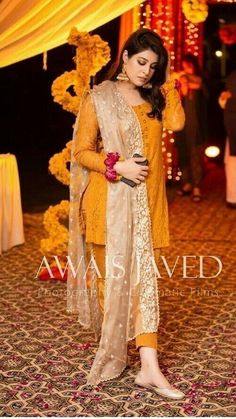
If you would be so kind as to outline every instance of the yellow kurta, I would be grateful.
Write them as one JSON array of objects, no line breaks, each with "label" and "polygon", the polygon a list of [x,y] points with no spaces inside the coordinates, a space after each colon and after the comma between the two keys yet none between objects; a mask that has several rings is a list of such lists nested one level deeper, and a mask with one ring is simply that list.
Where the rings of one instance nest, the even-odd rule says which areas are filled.
[{"label": "yellow kurta", "polygon": [[[166,99],[167,104],[163,116],[163,122],[148,117],[147,113],[151,111],[151,105],[146,102],[132,107],[138,118],[142,132],[144,155],[149,160],[149,168],[148,175],[145,180],[147,187],[148,200],[150,213],[153,248],[159,248],[169,246],[168,212],[165,185],[165,175],[163,166],[162,151],[162,131],[163,127],[174,131],[182,129],[184,122],[184,114],[181,105],[178,92],[172,88],[168,93]],[[85,100],[81,108],[79,124],[78,125],[74,155],[79,163],[90,170],[89,177],[89,182],[81,200],[80,209],[80,224],[82,229],[85,234],[86,242],[91,242],[103,245],[105,244],[106,230],[106,217],[107,181],[104,175],[106,168],[104,162],[106,155],[103,149],[103,144],[100,134],[95,109],[89,94]]]}]

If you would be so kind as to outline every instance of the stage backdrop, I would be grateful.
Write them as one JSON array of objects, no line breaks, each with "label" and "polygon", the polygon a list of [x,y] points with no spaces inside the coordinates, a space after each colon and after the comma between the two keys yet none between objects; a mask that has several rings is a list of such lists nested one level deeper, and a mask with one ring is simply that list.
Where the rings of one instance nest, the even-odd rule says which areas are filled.
[{"label": "stage backdrop", "polygon": [[6,66],[49,50],[67,42],[67,38],[71,28],[75,26],[80,31],[91,31],[113,19],[140,3],[140,0],[67,0],[6,0],[1,0],[0,5],[0,67]]}]

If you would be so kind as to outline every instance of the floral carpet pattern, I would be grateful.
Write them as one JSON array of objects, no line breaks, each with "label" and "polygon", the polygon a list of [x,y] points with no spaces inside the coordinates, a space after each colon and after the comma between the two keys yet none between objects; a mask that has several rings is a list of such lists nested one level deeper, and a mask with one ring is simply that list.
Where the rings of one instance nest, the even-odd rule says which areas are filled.
[{"label": "floral carpet pattern", "polygon": [[[42,227],[42,214],[24,214],[26,243],[3,254],[0,258],[0,294],[1,302],[0,325],[1,343],[0,347],[1,379],[0,415],[5,416],[119,416],[236,416],[235,350],[236,344],[235,316],[236,308],[235,288],[236,274],[236,212],[225,207],[222,185],[212,188],[209,180],[204,199],[200,204],[195,204],[187,197],[174,199],[170,206],[171,246],[163,251],[158,269],[161,275],[159,282],[161,317],[158,355],[161,368],[171,382],[186,394],[186,399],[179,401],[165,399],[148,389],[142,389],[133,383],[140,366],[139,357],[132,341],[129,346],[130,364],[118,379],[102,383],[94,388],[86,384],[86,377],[96,352],[97,344],[90,331],[83,331],[79,326],[75,316],[66,313],[66,283],[53,280],[43,282],[35,278],[42,256],[38,251],[39,241],[45,234]],[[217,260],[221,260],[223,267],[221,273],[214,278],[199,278],[200,260],[204,261],[202,268],[205,277],[216,274],[218,267]],[[187,264],[187,272],[184,272],[184,260]],[[169,268],[168,275],[164,260]]]}]

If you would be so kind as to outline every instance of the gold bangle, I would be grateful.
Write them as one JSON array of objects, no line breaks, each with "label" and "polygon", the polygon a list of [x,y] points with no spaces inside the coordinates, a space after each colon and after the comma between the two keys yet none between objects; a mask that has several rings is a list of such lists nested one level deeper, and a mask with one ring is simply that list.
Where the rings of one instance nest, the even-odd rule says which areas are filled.
[{"label": "gold bangle", "polygon": [[122,176],[118,174],[117,175],[115,181],[120,181],[120,180]]}]

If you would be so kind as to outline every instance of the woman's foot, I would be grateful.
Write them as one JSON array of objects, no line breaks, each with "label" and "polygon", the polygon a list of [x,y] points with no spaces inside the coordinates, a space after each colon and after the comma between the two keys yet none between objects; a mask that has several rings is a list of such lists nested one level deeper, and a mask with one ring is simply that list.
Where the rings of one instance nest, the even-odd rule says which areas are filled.
[{"label": "woman's foot", "polygon": [[149,368],[144,368],[140,370],[136,377],[139,383],[144,385],[148,384],[159,387],[160,388],[173,389],[173,388],[169,382],[163,374],[160,369],[156,367],[157,368],[153,368],[147,369]]},{"label": "woman's foot", "polygon": [[135,379],[135,384],[140,385],[138,386],[149,388],[159,395],[172,399],[176,400],[180,400],[184,398],[185,394],[171,386],[171,385],[167,379],[160,370],[157,355],[156,349],[148,347],[142,347],[142,345],[139,349],[141,362],[141,369],[137,375]]},{"label": "woman's foot", "polygon": [[201,200],[202,202],[202,197],[201,193],[200,188],[196,187],[194,187],[192,193],[192,201],[196,203],[200,202]]},{"label": "woman's foot", "polygon": [[171,385],[167,379],[163,374],[160,369],[158,361],[156,349],[148,347],[140,347],[139,350],[141,362],[141,369],[138,374],[137,377],[140,382],[147,384],[155,385],[162,388],[167,388],[172,389]]},{"label": "woman's foot", "polygon": [[145,388],[151,389],[153,391],[157,394],[161,396],[166,397],[173,400],[180,400],[184,398],[185,398],[185,394],[179,390],[172,387],[161,387],[160,385],[150,384],[145,382],[147,381],[142,381],[141,371],[140,371],[135,380],[135,384]]},{"label": "woman's foot", "polygon": [[191,194],[192,190],[192,185],[190,183],[186,183],[178,190],[177,191],[177,195],[182,196],[186,196]]}]

